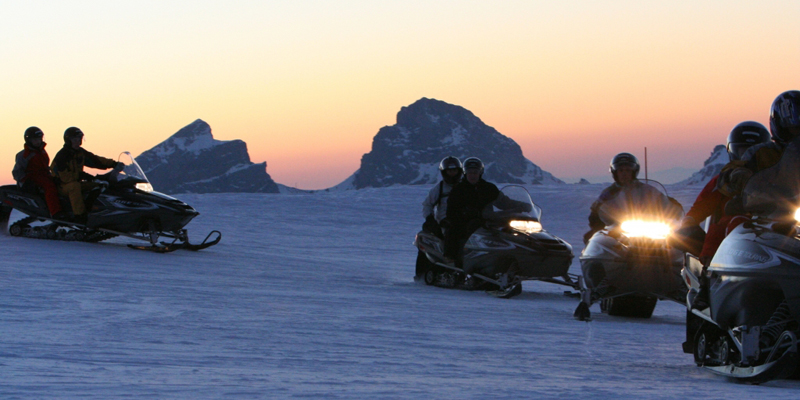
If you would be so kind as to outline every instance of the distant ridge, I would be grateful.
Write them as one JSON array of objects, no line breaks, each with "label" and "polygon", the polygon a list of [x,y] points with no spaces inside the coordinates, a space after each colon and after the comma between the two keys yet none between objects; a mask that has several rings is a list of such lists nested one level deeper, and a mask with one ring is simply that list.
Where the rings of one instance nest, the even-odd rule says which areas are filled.
[{"label": "distant ridge", "polygon": [[535,184],[565,183],[525,158],[518,144],[484,123],[467,109],[435,99],[423,98],[398,111],[396,125],[382,127],[373,139],[372,150],[362,157],[360,168],[343,182],[333,188],[340,190],[397,185],[433,184],[440,179],[438,164],[442,158],[451,155],[464,159],[471,156],[479,157],[485,164],[485,179],[498,183]]},{"label": "distant ridge", "polygon": [[235,192],[260,193],[279,193],[280,189],[266,172],[266,162],[255,164],[250,161],[246,143],[241,140],[221,141],[213,139],[210,125],[198,118],[161,143],[139,155],[136,160],[139,164],[156,190],[167,193],[212,193]]}]

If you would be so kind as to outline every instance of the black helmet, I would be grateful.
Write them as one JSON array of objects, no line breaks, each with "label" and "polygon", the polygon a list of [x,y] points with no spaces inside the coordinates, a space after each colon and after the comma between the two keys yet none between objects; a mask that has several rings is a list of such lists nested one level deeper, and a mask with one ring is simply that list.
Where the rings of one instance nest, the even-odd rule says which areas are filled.
[{"label": "black helmet", "polygon": [[[463,168],[462,164],[459,159],[453,156],[448,156],[441,161],[439,165],[439,169],[443,179],[447,183],[451,185],[459,182],[463,175]],[[448,170],[456,170],[459,172],[454,176],[450,176],[446,171]]]},{"label": "black helmet", "polygon": [[79,128],[75,127],[70,127],[65,130],[64,135],[64,140],[66,144],[71,144],[70,140],[75,137],[83,137],[83,133]]},{"label": "black helmet", "polygon": [[771,107],[770,116],[770,129],[772,136],[772,140],[778,143],[786,144],[798,135],[798,130],[800,130],[800,91],[792,90],[780,94],[774,101]]},{"label": "black helmet", "polygon": [[479,169],[479,173],[482,177],[484,170],[484,165],[482,161],[478,158],[476,157],[470,157],[465,160],[463,164],[465,172],[471,169]]},{"label": "black helmet", "polygon": [[757,144],[770,142],[770,133],[764,125],[754,121],[744,121],[735,126],[728,136],[726,147],[731,161],[740,160],[743,153],[750,147]]},{"label": "black helmet", "polygon": [[633,178],[636,179],[638,175],[640,169],[640,165],[637,158],[633,155],[629,153],[620,153],[613,157],[610,163],[609,171],[611,172],[615,182],[617,182],[617,172],[618,168],[625,165],[629,166],[633,168]]},{"label": "black helmet", "polygon": [[30,140],[34,138],[42,138],[44,134],[43,133],[41,129],[35,126],[30,126],[32,127],[27,128],[24,134],[24,137],[25,143],[30,145]]}]

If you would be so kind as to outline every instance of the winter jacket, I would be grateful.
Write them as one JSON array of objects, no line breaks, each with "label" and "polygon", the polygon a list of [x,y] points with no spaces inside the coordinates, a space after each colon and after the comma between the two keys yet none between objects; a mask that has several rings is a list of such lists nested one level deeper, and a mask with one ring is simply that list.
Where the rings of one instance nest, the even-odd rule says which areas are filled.
[{"label": "winter jacket", "polygon": [[485,207],[495,201],[500,193],[499,189],[493,184],[486,181],[481,178],[476,184],[472,184],[465,180],[456,185],[450,192],[446,213],[447,217],[451,224],[458,226],[465,226],[469,221],[482,218],[482,212]]},{"label": "winter jacket", "polygon": [[17,154],[15,165],[12,172],[14,179],[20,184],[24,183],[26,180],[35,175],[50,178],[51,176],[49,165],[50,159],[48,154],[45,149],[46,144],[43,144],[41,148],[37,149],[25,144],[24,149]]},{"label": "winter jacket", "polygon": [[74,149],[68,144],[66,144],[56,155],[51,166],[54,176],[59,179],[61,184],[76,182],[93,178],[91,175],[83,171],[84,166],[99,169],[106,169],[113,168],[117,162],[111,159],[98,156],[82,148]]},{"label": "winter jacket", "polygon": [[433,215],[438,223],[447,216],[447,208],[448,198],[454,186],[442,181],[441,181],[430,190],[428,195],[422,203],[422,212],[423,218],[427,219],[428,216]]},{"label": "winter jacket", "polygon": [[711,219],[700,256],[701,257],[712,257],[726,235],[726,229],[732,217],[724,213],[725,204],[730,200],[730,197],[726,196],[716,189],[719,174],[708,182],[696,199],[690,210],[686,213],[686,217],[692,218],[698,224],[710,216]]}]

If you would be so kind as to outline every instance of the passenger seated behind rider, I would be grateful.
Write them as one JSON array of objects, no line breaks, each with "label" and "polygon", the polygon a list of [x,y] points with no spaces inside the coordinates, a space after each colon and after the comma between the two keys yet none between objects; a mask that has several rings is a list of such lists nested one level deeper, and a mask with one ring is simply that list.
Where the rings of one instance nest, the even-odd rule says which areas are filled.
[{"label": "passenger seated behind rider", "polygon": [[441,238],[443,237],[442,231],[439,222],[443,220],[447,214],[447,207],[448,197],[454,186],[461,181],[463,174],[463,166],[459,159],[453,156],[448,156],[441,161],[439,165],[439,169],[443,179],[431,189],[422,204],[422,213],[425,220],[423,226],[423,230],[432,233]]},{"label": "passenger seated behind rider", "polygon": [[[770,113],[770,129],[772,141],[755,145],[750,148],[744,153],[739,161],[732,161],[724,167],[720,173],[717,189],[727,196],[734,198],[741,194],[750,177],[757,172],[775,165],[780,159],[786,147],[794,139],[800,135],[800,91],[792,90],[780,94],[773,102]],[[733,201],[735,210],[737,201]]]},{"label": "passenger seated behind rider", "polygon": [[51,216],[57,219],[62,218],[61,206],[58,196],[58,192],[49,168],[50,160],[49,156],[45,149],[46,144],[43,140],[44,135],[41,129],[32,125],[24,133],[24,138],[25,142],[24,149],[17,154],[14,167],[12,173],[19,186],[23,187],[28,184],[35,185],[43,190],[46,203]]},{"label": "passenger seated behind rider", "polygon": [[54,174],[59,184],[59,190],[61,194],[65,195],[69,198],[75,221],[81,223],[85,223],[88,211],[84,202],[83,194],[100,185],[91,181],[95,177],[83,171],[84,166],[99,169],[106,169],[113,168],[118,171],[123,169],[125,165],[111,159],[98,156],[82,148],[83,133],[78,127],[69,127],[64,134],[65,145],[56,155],[51,166]]},{"label": "passenger seated behind rider", "polygon": [[589,223],[590,229],[584,236],[585,245],[595,233],[605,228],[606,224],[601,218],[598,212],[601,206],[614,198],[623,190],[629,193],[636,192],[651,204],[632,202],[644,208],[651,205],[659,206],[659,212],[665,212],[667,217],[673,215],[677,218],[682,208],[675,200],[664,195],[653,187],[645,184],[638,180],[640,166],[636,157],[629,153],[620,153],[612,158],[609,169],[615,182],[610,186],[602,191],[599,197],[590,207]]},{"label": "passenger seated behind rider", "polygon": [[[681,222],[681,228],[675,232],[671,241],[679,249],[688,251],[697,256],[704,267],[708,266],[717,249],[726,235],[726,229],[733,216],[725,212],[725,205],[731,198],[717,189],[719,173],[708,182],[696,199],[693,205]],[[752,146],[770,142],[770,133],[762,124],[752,121],[745,121],[735,126],[728,136],[726,146],[730,161],[739,161],[747,149]],[[703,233],[699,225],[708,217],[712,217],[707,232]],[[703,243],[697,243],[704,238]]]},{"label": "passenger seated behind rider", "polygon": [[[446,216],[447,205],[448,197],[454,186],[461,181],[463,174],[463,166],[459,159],[453,156],[449,156],[440,161],[439,168],[442,180],[431,189],[422,204],[422,214],[425,219],[422,230],[433,234],[440,238],[444,238],[440,223]],[[422,251],[418,251],[416,267],[416,277],[420,277],[425,269],[426,264],[425,260],[426,256]]]}]

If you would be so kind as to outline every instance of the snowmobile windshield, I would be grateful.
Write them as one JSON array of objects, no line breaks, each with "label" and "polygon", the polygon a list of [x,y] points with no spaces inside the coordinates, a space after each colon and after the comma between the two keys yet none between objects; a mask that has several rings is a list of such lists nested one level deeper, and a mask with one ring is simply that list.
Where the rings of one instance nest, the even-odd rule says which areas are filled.
[{"label": "snowmobile windshield", "polygon": [[623,186],[609,199],[604,201],[597,210],[599,218],[608,226],[616,225],[625,221],[639,221],[672,222],[681,218],[683,214],[682,206],[666,195],[663,185],[655,181],[643,180],[636,180],[630,184]]},{"label": "snowmobile windshield", "polygon": [[511,185],[503,188],[497,198],[483,213],[484,218],[488,220],[497,220],[512,219],[540,221],[542,213],[541,208],[534,204],[529,193],[524,187]]},{"label": "snowmobile windshield", "polygon": [[152,192],[153,188],[146,176],[141,168],[129,152],[126,151],[120,154],[118,161],[125,165],[124,166],[123,170],[118,173],[117,182],[123,183],[129,182],[135,185],[135,188],[146,192]]},{"label": "snowmobile windshield", "polygon": [[780,220],[786,219],[791,220],[794,214],[800,206],[800,136],[787,145],[778,163],[755,174],[749,179],[742,194],[745,211],[757,216]]}]

